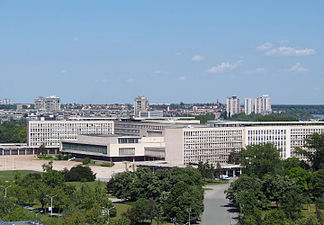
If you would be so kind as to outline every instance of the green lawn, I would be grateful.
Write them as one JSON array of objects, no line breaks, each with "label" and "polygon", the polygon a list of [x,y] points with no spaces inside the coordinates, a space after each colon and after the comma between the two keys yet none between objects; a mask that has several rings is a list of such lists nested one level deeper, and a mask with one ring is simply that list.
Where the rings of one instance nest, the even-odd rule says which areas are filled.
[{"label": "green lawn", "polygon": [[222,180],[216,180],[204,179],[205,186],[206,185],[213,185],[220,184],[224,184],[228,183],[228,181]]},{"label": "green lawn", "polygon": [[14,171],[0,171],[0,181],[13,181],[16,174],[17,175],[24,176],[28,174],[35,173],[40,173],[40,172],[28,170],[18,170]]},{"label": "green lawn", "polygon": [[82,185],[86,185],[92,188],[98,185],[98,183],[101,188],[106,188],[106,183],[104,182],[98,181],[94,181],[92,182],[67,182],[65,183],[73,186],[74,186],[78,189],[81,188]]}]

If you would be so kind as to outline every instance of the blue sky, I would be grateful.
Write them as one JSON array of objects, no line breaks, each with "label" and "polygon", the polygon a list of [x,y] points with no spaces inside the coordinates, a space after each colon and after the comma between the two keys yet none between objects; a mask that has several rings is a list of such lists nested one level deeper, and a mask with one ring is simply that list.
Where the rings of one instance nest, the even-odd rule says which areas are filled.
[{"label": "blue sky", "polygon": [[324,1],[248,1],[192,1],[188,0],[138,1],[23,1],[1,0],[0,5],[0,98],[10,97],[14,102],[33,102],[34,97],[54,95],[61,97],[63,103],[131,103],[136,95],[146,95],[151,103],[185,102],[214,102],[218,99],[224,103],[227,96],[254,97],[269,93],[274,104],[324,104]]}]

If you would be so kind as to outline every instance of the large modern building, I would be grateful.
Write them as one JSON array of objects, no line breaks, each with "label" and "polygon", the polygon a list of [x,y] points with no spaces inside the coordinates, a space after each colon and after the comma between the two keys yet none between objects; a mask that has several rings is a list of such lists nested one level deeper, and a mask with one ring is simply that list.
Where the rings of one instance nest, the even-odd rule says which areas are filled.
[{"label": "large modern building", "polygon": [[55,96],[51,96],[46,98],[42,97],[39,97],[34,100],[35,105],[35,109],[37,110],[51,112],[56,111],[60,111],[61,109],[60,98]]},{"label": "large modern building", "polygon": [[133,120],[123,120],[115,121],[114,126],[114,134],[118,135],[143,136],[164,136],[164,132],[166,128],[184,127],[192,125],[199,125],[201,121],[197,120],[194,120],[187,117],[187,119],[179,118],[174,118],[170,119],[166,118],[163,120],[147,120],[143,119]]},{"label": "large modern building", "polygon": [[226,107],[227,116],[228,118],[236,114],[239,114],[241,112],[240,103],[240,98],[237,97],[237,96],[233,96],[229,98],[227,98]]},{"label": "large modern building", "polygon": [[143,112],[148,111],[149,107],[148,100],[149,99],[143,96],[139,96],[135,98],[134,103],[134,115],[135,117],[139,117],[140,116],[140,112],[143,111]]},{"label": "large modern building", "polygon": [[42,145],[48,148],[58,148],[61,140],[74,140],[78,134],[86,134],[105,135],[114,134],[114,122],[111,120],[67,120],[45,121],[39,121],[28,121],[28,129],[27,136],[28,146],[33,147],[38,147]]},{"label": "large modern building", "polygon": [[228,159],[228,155],[233,151],[239,151],[248,145],[252,145],[264,143],[272,143],[278,148],[281,157],[284,159],[295,156],[300,158],[302,157],[293,151],[298,147],[304,147],[306,140],[312,133],[324,133],[324,122],[266,122],[229,122],[209,121],[209,127],[198,127],[192,126],[184,128],[167,128],[165,131],[166,155],[166,161],[170,163],[179,164],[186,164],[197,163],[201,161],[209,162],[214,164],[219,163],[226,163]]},{"label": "large modern building", "polygon": [[76,140],[63,140],[61,145],[60,150],[65,153],[69,153],[74,155],[83,157],[86,156],[90,156],[93,158],[105,159],[111,161],[139,161],[155,159],[165,159],[165,152],[164,150],[165,146],[164,137],[150,137],[128,136],[106,135],[78,135]]}]

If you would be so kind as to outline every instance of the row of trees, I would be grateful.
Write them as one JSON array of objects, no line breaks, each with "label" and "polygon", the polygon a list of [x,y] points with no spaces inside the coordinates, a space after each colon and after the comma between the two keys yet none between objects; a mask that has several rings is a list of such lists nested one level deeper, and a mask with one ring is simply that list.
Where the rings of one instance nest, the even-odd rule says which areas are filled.
[{"label": "row of trees", "polygon": [[[227,198],[235,203],[241,210],[240,224],[324,224],[323,212],[321,213],[324,203],[321,198],[324,191],[324,169],[323,165],[324,139],[324,135],[314,134],[307,140],[307,147],[315,150],[313,154],[300,150],[299,153],[303,153],[308,156],[309,162],[301,161],[297,158],[290,158],[285,160],[281,160],[278,150],[271,144],[266,144],[251,146],[242,151],[239,160],[244,169],[243,171],[244,175],[232,183],[230,187],[226,192]],[[315,204],[317,215],[307,216],[301,212],[305,204]]]},{"label": "row of trees", "polygon": [[154,174],[149,168],[143,168],[133,172],[126,172],[117,174],[116,176],[107,183],[107,190],[115,196],[133,202],[135,207],[129,210],[125,215],[127,217],[135,224],[146,219],[155,220],[158,224],[162,221],[170,221],[171,218],[175,218],[180,223],[184,223],[188,221],[188,213],[190,210],[190,220],[193,221],[199,218],[202,213],[204,208],[203,203],[203,178],[197,169],[191,168],[187,168],[183,169],[179,168],[173,168],[169,170],[161,169],[157,170]]},{"label": "row of trees", "polygon": [[26,143],[27,141],[27,125],[26,120],[21,120],[19,121],[7,121],[1,124],[0,127],[0,143]]}]

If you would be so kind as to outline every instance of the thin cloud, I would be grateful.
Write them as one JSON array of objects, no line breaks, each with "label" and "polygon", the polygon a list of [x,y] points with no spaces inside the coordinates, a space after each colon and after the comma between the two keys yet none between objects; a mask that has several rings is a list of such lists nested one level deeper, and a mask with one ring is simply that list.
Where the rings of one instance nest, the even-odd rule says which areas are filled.
[{"label": "thin cloud", "polygon": [[177,56],[181,56],[183,54],[180,52],[176,52],[175,55]]},{"label": "thin cloud", "polygon": [[209,73],[218,73],[223,72],[229,70],[233,70],[237,68],[242,62],[242,60],[241,60],[237,62],[233,64],[232,64],[228,62],[223,62],[220,64],[216,66],[214,66],[209,69],[208,70]]},{"label": "thin cloud", "polygon": [[192,57],[192,61],[194,61],[198,62],[204,60],[205,57],[200,55],[196,55]]},{"label": "thin cloud", "polygon": [[74,37],[73,40],[74,41],[79,41],[79,38],[78,37]]},{"label": "thin cloud", "polygon": [[103,79],[102,82],[103,83],[108,83],[108,80],[107,79]]},{"label": "thin cloud", "polygon": [[184,81],[186,80],[186,76],[181,76],[180,75],[179,80]]},{"label": "thin cloud", "polygon": [[125,81],[128,83],[133,83],[134,81],[134,79],[132,78],[130,78]]},{"label": "thin cloud", "polygon": [[290,42],[287,40],[282,40],[278,43],[283,44],[288,44]]},{"label": "thin cloud", "polygon": [[264,51],[268,50],[272,48],[272,44],[269,42],[267,42],[257,47],[256,50],[260,51]]},{"label": "thin cloud", "polygon": [[65,69],[63,69],[59,72],[62,73],[67,73],[67,70]]},{"label": "thin cloud", "polygon": [[266,72],[265,68],[255,68],[255,69],[247,71],[246,73],[251,74],[256,74],[265,73]]},{"label": "thin cloud", "polygon": [[293,72],[303,73],[304,72],[308,72],[308,69],[303,67],[302,67],[301,63],[298,62],[290,68],[290,71]]},{"label": "thin cloud", "polygon": [[275,48],[270,50],[265,53],[265,55],[272,56],[307,56],[316,54],[316,52],[314,49],[304,48],[304,49],[289,47],[278,47],[280,48]]}]

